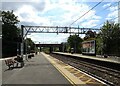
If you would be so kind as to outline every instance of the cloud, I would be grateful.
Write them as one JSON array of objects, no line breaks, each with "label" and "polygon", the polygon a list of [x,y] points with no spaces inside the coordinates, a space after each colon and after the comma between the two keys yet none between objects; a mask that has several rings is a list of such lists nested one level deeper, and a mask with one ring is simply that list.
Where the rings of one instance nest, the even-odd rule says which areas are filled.
[{"label": "cloud", "polygon": [[[66,0],[60,0],[56,1],[50,0],[37,0],[36,2],[30,3],[32,2],[26,3],[28,2],[23,3],[23,2],[18,3],[16,2],[11,3],[13,2],[9,3],[4,3],[3,5],[4,11],[5,9],[8,10],[12,9],[16,10],[13,12],[18,16],[20,21],[23,22],[28,22],[28,24],[31,23],[38,25],[54,25],[67,26],[82,15],[91,8],[86,4],[80,3],[75,3],[79,1],[69,0],[70,1]],[[76,22],[75,25],[77,25],[84,20],[88,20],[94,17],[94,19],[99,19],[97,18],[101,19],[100,18],[99,16],[95,15],[95,10],[90,11],[87,15]],[[10,6],[7,6],[8,5]]]},{"label": "cloud", "polygon": [[[16,1],[12,2],[8,1],[10,2],[4,2],[0,3],[2,4],[2,10],[14,10],[15,11],[20,9],[18,8],[20,8],[24,5],[30,5],[34,7],[37,11],[43,11],[45,7],[46,3],[45,4],[45,0],[37,0],[37,3],[36,0],[34,0],[34,2],[31,1],[33,0],[28,0],[30,1],[25,2],[27,1],[18,2]],[[38,3],[38,1],[39,1],[39,2]]]},{"label": "cloud", "polygon": [[[71,0],[68,2],[70,3],[64,2],[66,0],[63,1],[59,0],[62,1],[58,3],[57,6],[54,7],[57,8],[61,10],[64,10],[63,14],[58,16],[58,20],[53,22],[57,22],[58,25],[69,26],[70,24],[81,16],[88,11],[91,7],[86,4],[80,3],[78,4],[77,2],[77,4]],[[95,10],[93,10],[90,12],[82,18],[73,24],[74,26],[78,25],[77,26],[81,23],[80,22],[94,18],[94,19],[98,19],[99,18],[100,20],[101,17],[96,15],[95,12],[96,14]],[[61,22],[57,21],[59,20],[60,17],[62,20]]]},{"label": "cloud", "polygon": [[118,6],[113,6],[109,8],[110,12],[107,16],[106,19],[107,20],[118,22],[118,17],[117,19],[118,15]]},{"label": "cloud", "polygon": [[[81,3],[76,0],[36,0],[36,1],[31,3],[32,0],[29,1],[31,2],[9,2],[5,2],[3,5],[3,10],[14,10],[15,16],[16,14],[21,22],[20,23],[20,24],[27,25],[36,25],[43,26],[41,25],[50,26],[69,26],[70,24],[81,16],[91,8],[88,4],[84,3]],[[72,25],[70,26],[76,26],[77,28],[78,24],[80,27],[91,27],[97,25],[97,24],[101,18],[100,16],[96,15],[96,11],[95,10],[91,10],[88,14],[83,17]],[[69,35],[59,35],[54,37],[53,38],[51,34],[48,34],[48,36],[45,35],[45,38],[40,35],[41,34],[37,35],[35,34],[31,36],[32,40],[37,41],[37,40],[42,41],[49,41],[53,39],[55,39],[52,41],[57,41],[61,42],[66,39]]]},{"label": "cloud", "polygon": [[[1,2],[38,2],[43,0],[1,0]],[[72,1],[81,2],[100,2],[102,0],[74,0]],[[118,2],[120,0],[103,0],[103,2]],[[50,0],[52,1],[56,1],[57,3],[57,0]],[[69,0],[65,0],[67,2],[69,2]],[[60,0],[62,1],[64,0],[62,0]]]},{"label": "cloud", "polygon": [[112,18],[110,19],[117,17],[118,15],[118,11],[115,11],[111,12],[109,15],[108,13],[108,18]]},{"label": "cloud", "polygon": [[114,11],[118,9],[118,6],[113,6],[109,8],[110,11]]},{"label": "cloud", "polygon": [[110,6],[111,4],[112,3],[108,3],[106,4],[105,4],[101,7],[105,8]]},{"label": "cloud", "polygon": [[32,25],[30,24],[29,23],[33,23],[33,26],[35,24],[36,25],[40,25],[49,24],[50,23],[48,18],[47,20],[47,17],[43,17],[38,15],[39,13],[33,6],[29,5],[22,5],[24,6],[20,6],[22,7],[20,8],[16,11],[14,12],[16,16],[17,14],[18,18],[20,21],[25,23],[26,21],[26,25],[28,23],[28,25]]},{"label": "cloud", "polygon": [[87,28],[91,28],[95,26],[96,26],[99,21],[100,20],[90,20],[81,24],[82,26]]},{"label": "cloud", "polygon": [[[69,34],[57,34],[59,35],[55,34],[47,33],[47,37],[45,32],[43,35],[43,33],[39,34],[35,33],[37,34],[32,34],[27,36],[27,37],[32,39],[34,42],[39,43],[39,42],[44,43],[60,43],[64,41],[64,43],[69,36]],[[53,41],[53,39],[54,39],[54,40]]]}]

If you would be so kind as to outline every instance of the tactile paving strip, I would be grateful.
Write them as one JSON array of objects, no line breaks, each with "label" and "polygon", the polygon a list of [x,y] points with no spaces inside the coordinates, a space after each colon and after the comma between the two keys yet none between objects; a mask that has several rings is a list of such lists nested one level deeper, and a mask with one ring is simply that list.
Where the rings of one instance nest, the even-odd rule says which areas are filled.
[{"label": "tactile paving strip", "polygon": [[48,57],[47,58],[61,73],[75,86],[106,86],[105,83],[102,82],[92,77],[77,69],[67,64],[66,64],[63,62],[59,60],[48,55],[44,55]]},{"label": "tactile paving strip", "polygon": [[77,69],[70,66],[59,60],[54,59],[58,64],[64,67],[65,67],[65,69],[71,73],[82,81],[86,83],[87,84],[93,86],[91,85],[104,86],[104,84],[100,82],[89,76],[88,76],[81,72]]}]

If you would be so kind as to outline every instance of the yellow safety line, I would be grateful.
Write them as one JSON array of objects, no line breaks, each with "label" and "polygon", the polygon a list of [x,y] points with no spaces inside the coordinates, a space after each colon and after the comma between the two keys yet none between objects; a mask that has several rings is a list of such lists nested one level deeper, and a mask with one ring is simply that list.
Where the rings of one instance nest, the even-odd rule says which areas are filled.
[{"label": "yellow safety line", "polygon": [[77,70],[76,73],[73,74],[78,74],[79,72]]},{"label": "yellow safety line", "polygon": [[49,61],[61,74],[74,86],[77,86],[74,82],[61,71],[53,62],[42,53]]},{"label": "yellow safety line", "polygon": [[54,67],[56,67],[59,72],[70,82],[73,86],[77,86],[74,82],[63,73],[59,68],[54,65]]},{"label": "yellow safety line", "polygon": [[89,81],[93,80],[91,79],[88,80],[84,82],[87,83],[89,83]]},{"label": "yellow safety line", "polygon": [[86,75],[83,75],[78,78],[81,78],[85,76]]}]

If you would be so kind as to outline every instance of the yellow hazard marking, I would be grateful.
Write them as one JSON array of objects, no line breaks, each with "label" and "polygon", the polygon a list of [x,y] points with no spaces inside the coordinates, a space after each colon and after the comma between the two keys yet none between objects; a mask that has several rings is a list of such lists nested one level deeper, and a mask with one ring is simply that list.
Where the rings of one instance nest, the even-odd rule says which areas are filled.
[{"label": "yellow hazard marking", "polygon": [[[47,55],[47,58],[46,55],[47,54],[41,53],[52,63],[52,65],[67,79],[72,85],[77,86],[75,85],[80,86],[78,85],[82,86],[80,85],[82,84],[86,85],[84,84],[91,84],[91,85],[92,86],[92,84],[100,84],[98,85],[101,86],[104,84],[100,82],[89,76],[77,69],[67,64],[66,64],[63,62],[59,60]],[[70,73],[72,74],[67,74]],[[74,79],[73,77],[74,75]],[[80,84],[78,84],[79,82]]]},{"label": "yellow hazard marking", "polygon": [[86,83],[88,83],[92,80],[90,79],[85,82]]},{"label": "yellow hazard marking", "polygon": [[[76,84],[69,78],[56,66],[54,61],[49,58],[47,58],[51,63],[62,75],[74,86],[76,86]],[[44,53],[42,53],[45,57],[46,57]]]},{"label": "yellow hazard marking", "polygon": [[78,78],[81,78],[85,76],[86,75],[83,75]]}]

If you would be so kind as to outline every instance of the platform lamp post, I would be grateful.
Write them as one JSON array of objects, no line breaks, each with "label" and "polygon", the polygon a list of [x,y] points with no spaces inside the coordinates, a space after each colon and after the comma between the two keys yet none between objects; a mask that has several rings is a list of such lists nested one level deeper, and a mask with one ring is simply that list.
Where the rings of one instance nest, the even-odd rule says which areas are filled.
[{"label": "platform lamp post", "polygon": [[79,35],[79,24],[78,26],[78,37]]},{"label": "platform lamp post", "polygon": [[40,48],[40,47],[37,48],[39,53],[41,52],[39,52]]},{"label": "platform lamp post", "polygon": [[35,53],[37,56],[37,49],[36,45],[37,41],[33,42],[35,43]]},{"label": "platform lamp post", "polygon": [[31,35],[30,34],[29,32],[26,36],[24,42],[25,40],[25,47],[26,59],[28,62],[28,54],[27,56],[28,52],[28,46],[27,35]]},{"label": "platform lamp post", "polygon": [[16,40],[17,40],[17,56],[20,55],[20,46],[21,40],[21,36],[19,35]]},{"label": "platform lamp post", "polygon": [[25,42],[26,48],[25,46],[26,52],[26,59],[28,62],[28,54],[27,56],[28,52],[27,45],[28,47],[27,40],[27,36]]},{"label": "platform lamp post", "polygon": [[39,41],[39,55],[41,51],[40,43]]},{"label": "platform lamp post", "polygon": [[118,22],[120,28],[120,1],[118,1]]},{"label": "platform lamp post", "polygon": [[34,51],[36,55],[36,45],[34,42],[35,47],[34,45],[34,49],[35,51]]},{"label": "platform lamp post", "polygon": [[22,38],[21,42],[22,40],[21,45],[21,56],[23,59],[23,55],[24,45],[24,40],[23,36],[24,32],[23,27],[25,26],[21,25],[21,40]]},{"label": "platform lamp post", "polygon": [[29,44],[28,48],[28,52],[30,55],[30,50],[31,46]]},{"label": "platform lamp post", "polygon": [[40,55],[41,50],[40,43],[39,41],[39,44],[38,49]]},{"label": "platform lamp post", "polygon": [[40,43],[39,41],[34,41],[35,43],[35,53],[36,55],[39,50],[40,50],[40,46],[36,46],[36,42],[37,43],[41,44]]}]

